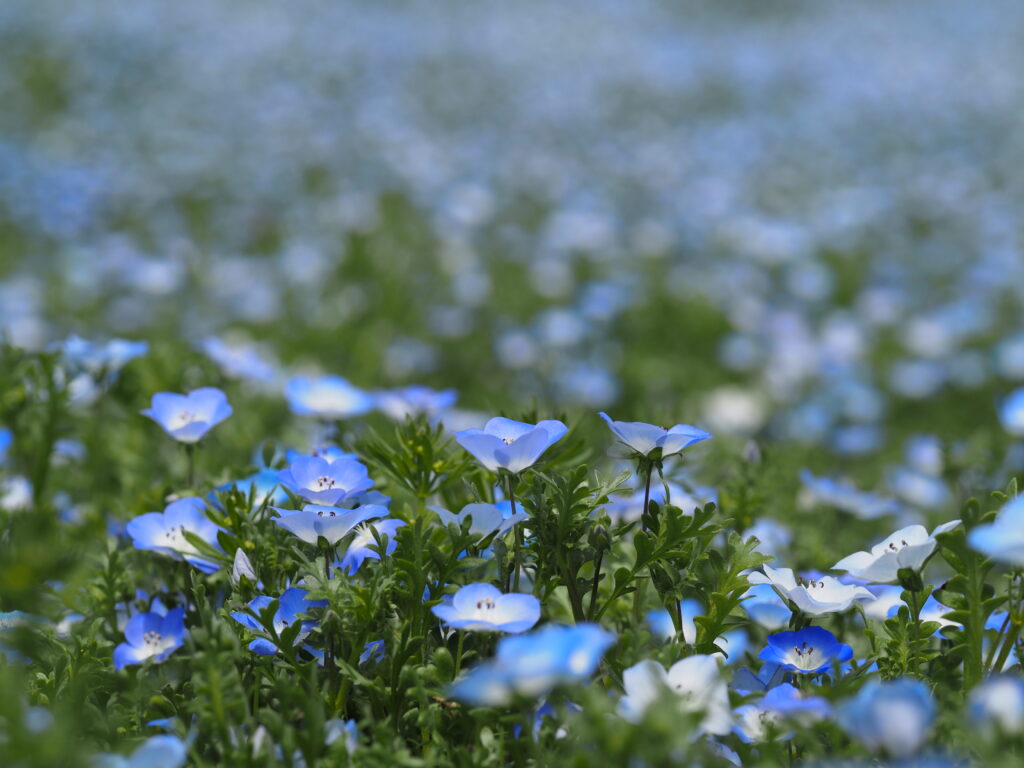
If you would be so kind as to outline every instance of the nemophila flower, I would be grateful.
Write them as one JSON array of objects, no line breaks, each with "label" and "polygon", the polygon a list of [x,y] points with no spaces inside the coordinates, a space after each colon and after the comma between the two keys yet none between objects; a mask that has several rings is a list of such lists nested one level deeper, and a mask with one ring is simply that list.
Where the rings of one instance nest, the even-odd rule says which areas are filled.
[{"label": "nemophila flower", "polygon": [[549,447],[563,437],[569,429],[559,420],[544,420],[535,425],[514,421],[500,416],[489,420],[483,430],[473,429],[456,432],[456,441],[486,468],[493,472],[503,469],[513,473],[518,473],[532,466]]},{"label": "nemophila flower", "polygon": [[790,671],[802,673],[820,673],[829,671],[837,663],[848,661],[853,657],[853,651],[850,646],[839,642],[833,634],[824,628],[813,626],[809,626],[799,631],[787,631],[767,636],[767,645],[759,655],[759,659],[777,664]]},{"label": "nemophila flower", "polygon": [[1024,681],[1015,676],[996,676],[985,681],[971,692],[968,707],[969,716],[973,725],[990,737],[997,733],[1008,734],[1019,734],[1024,728]]},{"label": "nemophila flower", "polygon": [[188,444],[196,443],[213,427],[232,415],[232,409],[224,392],[217,388],[207,387],[191,391],[186,395],[171,393],[158,393],[152,396],[151,407],[140,412],[157,422],[169,435],[180,442]]},{"label": "nemophila flower", "polygon": [[804,488],[806,503],[812,504],[816,503],[834,507],[849,513],[861,519],[875,519],[888,515],[895,515],[902,511],[902,507],[896,500],[868,492],[862,491],[849,484],[826,477],[816,477],[807,470],[802,470],[799,475]]},{"label": "nemophila flower", "polygon": [[704,712],[704,717],[700,726],[702,731],[720,735],[728,733],[732,727],[732,714],[729,706],[728,689],[715,657],[706,655],[694,655],[676,662],[668,671],[659,663],[649,660],[643,661],[623,671],[623,682],[625,693],[619,704],[619,710],[623,717],[634,722],[640,721],[649,706],[659,699],[665,690],[670,690],[679,697],[679,710],[685,713]]},{"label": "nemophila flower", "polygon": [[787,722],[795,722],[805,727],[830,716],[831,709],[827,701],[820,697],[806,696],[793,686],[787,683],[773,688],[757,703],[738,707],[734,712],[736,723],[735,731],[739,738],[746,743],[766,741],[771,729],[775,729],[780,739],[788,739],[793,736],[792,732],[778,733],[779,729]]},{"label": "nemophila flower", "polygon": [[258,581],[253,565],[243,549],[240,547],[235,550],[233,565],[230,579],[232,584],[236,586],[240,583],[243,578],[256,585]]},{"label": "nemophila flower", "polygon": [[[716,642],[722,649],[724,653],[714,654],[729,664],[737,662],[742,656],[748,644],[746,633],[741,630],[735,630],[718,637]],[[686,599],[680,602],[680,610],[682,621],[682,640],[690,645],[696,641],[696,628],[695,619],[704,614],[704,609],[698,601],[693,599]],[[647,612],[647,623],[653,633],[665,640],[675,637],[677,633],[670,613],[666,608]],[[787,608],[786,613],[788,620],[789,612]]]},{"label": "nemophila flower", "polygon": [[[278,471],[265,468],[245,478],[218,486],[215,491],[222,492],[228,491],[234,486],[242,493],[247,495],[251,492],[253,496],[253,502],[257,507],[266,502],[277,504],[285,502],[288,498],[287,493],[279,482],[278,477]],[[220,501],[216,498],[216,494],[211,492],[207,497],[215,507],[221,508]]]},{"label": "nemophila flower", "polygon": [[0,509],[11,511],[27,510],[32,506],[33,498],[33,490],[31,482],[25,477],[18,475],[0,479]]},{"label": "nemophila flower", "polygon": [[166,612],[155,610],[150,612],[138,614],[130,618],[124,630],[126,641],[115,648],[113,658],[115,668],[119,670],[128,665],[139,664],[148,659],[152,658],[159,662],[165,660],[175,650],[181,646],[187,633],[184,624],[184,607],[179,607]]},{"label": "nemophila flower", "polygon": [[999,419],[1004,429],[1010,434],[1016,437],[1024,437],[1024,388],[1020,388],[1011,393],[999,406]]},{"label": "nemophila flower", "polygon": [[224,530],[209,520],[204,514],[205,502],[197,497],[186,497],[173,502],[166,507],[163,513],[146,513],[135,518],[127,524],[126,531],[133,540],[134,546],[139,549],[156,551],[177,559],[183,559],[194,567],[206,573],[213,573],[221,567],[220,563],[201,553],[185,536],[186,532],[198,537],[215,549],[222,550],[216,536]]},{"label": "nemophila flower", "polygon": [[381,412],[396,421],[403,421],[408,417],[416,416],[422,414],[432,418],[453,407],[457,399],[457,392],[453,389],[438,391],[422,386],[410,386],[403,388],[379,392],[375,394],[376,406]]},{"label": "nemophila flower", "polygon": [[679,453],[689,446],[712,437],[709,433],[689,425],[678,424],[667,429],[654,425],[641,422],[631,422],[613,421],[604,411],[599,414],[619,440],[636,453],[646,457],[657,458],[665,458]]},{"label": "nemophila flower", "polygon": [[837,562],[832,569],[846,571],[855,578],[878,583],[893,582],[897,580],[899,570],[905,568],[919,571],[937,546],[936,537],[960,525],[960,519],[938,525],[930,535],[922,525],[912,525],[901,529],[873,547],[870,552],[863,551],[855,553]]},{"label": "nemophila flower", "polygon": [[787,625],[791,616],[791,611],[783,599],[770,584],[760,584],[750,587],[744,594],[744,598],[741,604],[750,619],[765,629],[770,630],[778,629]]},{"label": "nemophila flower", "polygon": [[866,616],[870,619],[881,621],[889,617],[892,608],[903,604],[901,597],[904,587],[897,585],[873,585],[866,588],[875,595],[875,599],[862,601],[861,605]]},{"label": "nemophila flower", "polygon": [[371,660],[377,663],[383,660],[386,650],[384,640],[375,640],[365,644],[364,649],[359,658],[359,664],[364,664]]},{"label": "nemophila flower", "polygon": [[0,428],[0,464],[5,463],[7,451],[13,440],[13,434],[11,430],[6,428]]},{"label": "nemophila flower", "polygon": [[296,494],[315,504],[336,505],[367,490],[372,487],[373,481],[369,478],[367,469],[361,462],[347,458],[331,461],[319,456],[303,456],[294,460],[289,467],[278,473],[278,480]]},{"label": "nemophila flower", "polygon": [[[668,482],[653,485],[650,490],[650,500],[662,504],[670,503],[687,513],[710,502],[717,502],[717,492],[711,487],[695,487],[691,493],[676,483]],[[612,495],[608,503],[601,506],[595,512],[604,512],[614,521],[631,521],[640,519],[644,510],[645,490],[640,490],[626,495]],[[641,479],[641,485],[645,479]]]},{"label": "nemophila flower", "polygon": [[533,595],[521,593],[504,594],[492,585],[485,583],[476,583],[461,587],[449,601],[432,607],[432,612],[450,628],[471,631],[521,633],[533,627],[540,618],[540,602]]},{"label": "nemophila flower", "polygon": [[592,676],[603,654],[615,642],[615,636],[595,624],[583,623],[573,626],[547,625],[533,633],[501,638],[494,661],[477,666],[451,686],[450,697],[478,706],[501,706],[509,704],[517,697],[535,698],[548,694],[555,686],[586,681]]},{"label": "nemophila flower", "polygon": [[359,457],[354,453],[345,451],[341,448],[335,445],[329,444],[324,444],[318,446],[307,452],[302,452],[292,449],[285,450],[285,458],[289,465],[293,463],[300,458],[313,456],[322,458],[329,462],[334,462],[343,459],[359,460]]},{"label": "nemophila flower", "polygon": [[[301,628],[294,641],[297,646],[318,625],[317,621],[299,619],[314,608],[327,606],[326,600],[309,600],[307,591],[299,587],[291,587],[283,592],[278,600],[278,606],[273,619],[274,630],[279,635],[294,623],[301,620]],[[256,617],[244,612],[232,612],[231,617],[255,634],[260,635],[249,644],[249,650],[261,655],[275,655],[279,649],[272,640],[266,636],[266,630]],[[274,598],[267,596],[257,596],[248,603],[248,608],[257,616],[273,602]]]},{"label": "nemophila flower", "polygon": [[130,756],[126,757],[109,753],[103,753],[95,756],[90,762],[90,768],[182,768],[187,762],[187,745],[175,735],[161,734],[150,738],[134,750]]},{"label": "nemophila flower", "polygon": [[366,559],[380,560],[380,556],[376,550],[376,539],[373,533],[374,529],[381,538],[387,536],[386,555],[392,554],[398,545],[395,536],[397,529],[405,525],[403,521],[391,518],[366,524],[356,528],[356,534],[338,565],[350,575],[356,573]]},{"label": "nemophila flower", "polygon": [[1002,507],[994,522],[976,526],[968,534],[968,542],[972,548],[995,560],[1015,566],[1024,566],[1024,494],[1014,498]]},{"label": "nemophila flower", "polygon": [[87,371],[94,376],[105,374],[109,383],[127,363],[136,358],[148,353],[148,343],[144,341],[133,341],[115,338],[102,343],[94,342],[72,335],[65,340],[53,345],[62,352],[66,361],[71,364]]},{"label": "nemophila flower", "polygon": [[894,493],[906,502],[922,509],[940,509],[946,507],[950,503],[951,495],[947,486],[940,478],[906,467],[897,467],[887,472],[887,483]]},{"label": "nemophila flower", "polygon": [[[952,627],[961,627],[959,623],[945,618],[945,614],[952,612],[952,609],[942,604],[931,594],[921,608],[919,616],[922,622],[934,622],[939,624],[941,628]],[[898,603],[889,607],[887,618],[891,618],[897,615],[900,608],[906,605],[901,599]]]},{"label": "nemophila flower", "polygon": [[872,751],[900,759],[913,755],[924,745],[936,713],[936,706],[927,686],[920,681],[907,678],[886,682],[872,681],[863,686],[854,698],[842,702],[837,711],[837,721],[846,733]]},{"label": "nemophila flower", "polygon": [[775,520],[768,518],[760,518],[750,527],[741,534],[744,540],[753,537],[758,539],[758,543],[755,549],[757,552],[777,558],[787,551],[793,538],[792,530],[787,526]]},{"label": "nemophila flower", "polygon": [[234,341],[230,343],[216,337],[208,337],[198,342],[199,349],[217,365],[225,375],[234,378],[262,382],[272,381],[276,374],[274,367],[264,360],[257,345]]},{"label": "nemophila flower", "polygon": [[790,675],[789,671],[783,668],[778,664],[766,661],[756,675],[749,668],[743,667],[736,671],[730,684],[732,688],[743,695],[754,693],[764,693],[784,683]]},{"label": "nemophila flower", "polygon": [[470,523],[469,533],[476,537],[483,538],[493,533],[502,534],[520,522],[529,518],[528,514],[517,508],[516,514],[512,516],[511,505],[507,500],[496,504],[478,503],[471,503],[462,508],[459,513],[455,514],[439,507],[429,507],[438,516],[443,525],[454,524],[460,528],[464,520],[469,519]]},{"label": "nemophila flower", "polygon": [[833,577],[824,576],[819,579],[808,580],[795,576],[792,570],[787,568],[776,569],[764,564],[764,574],[754,571],[747,577],[751,584],[770,584],[785,599],[791,602],[804,613],[815,616],[846,611],[858,600],[875,598],[865,587],[843,584]]},{"label": "nemophila flower", "polygon": [[314,378],[303,376],[293,378],[286,383],[284,392],[290,408],[295,414],[312,416],[322,419],[343,419],[364,414],[373,409],[375,403],[374,398],[368,393],[352,385],[345,379],[337,376],[327,375]]},{"label": "nemophila flower", "polygon": [[352,510],[309,504],[301,510],[288,510],[272,507],[280,516],[273,519],[276,524],[297,536],[306,543],[317,544],[319,538],[323,537],[332,546],[336,544],[358,525],[370,519],[387,516],[388,511],[385,507],[377,505],[365,505]]}]

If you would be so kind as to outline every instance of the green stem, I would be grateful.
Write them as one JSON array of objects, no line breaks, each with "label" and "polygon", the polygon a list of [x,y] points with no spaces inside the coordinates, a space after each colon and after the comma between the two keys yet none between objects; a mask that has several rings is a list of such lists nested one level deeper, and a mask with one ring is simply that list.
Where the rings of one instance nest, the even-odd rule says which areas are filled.
[{"label": "green stem", "polygon": [[[520,582],[521,553],[522,547],[522,531],[518,524],[514,526],[514,545],[513,562],[512,591],[518,593]],[[514,520],[516,513],[516,507],[513,488],[513,477],[511,473],[507,475],[507,492],[511,507],[511,512]]]},{"label": "green stem", "polygon": [[454,676],[457,679],[460,673],[462,660],[465,632],[458,630],[457,632],[458,636],[457,651],[455,659]]},{"label": "green stem", "polygon": [[1008,630],[994,668],[998,674],[1003,669],[1010,653],[1014,646],[1021,631],[1021,623],[1013,621]]},{"label": "green stem", "polygon": [[647,461],[646,466],[647,470],[645,486],[645,490],[642,515],[646,518],[648,511],[650,496],[650,490],[653,468],[653,462]]},{"label": "green stem", "polygon": [[595,571],[589,606],[587,613],[588,619],[592,618],[594,612],[599,590],[599,584],[604,550],[600,550],[595,565]]},{"label": "green stem", "polygon": [[195,482],[195,459],[196,443],[188,443],[184,445],[187,459],[187,475],[186,479],[188,488],[194,488]]}]

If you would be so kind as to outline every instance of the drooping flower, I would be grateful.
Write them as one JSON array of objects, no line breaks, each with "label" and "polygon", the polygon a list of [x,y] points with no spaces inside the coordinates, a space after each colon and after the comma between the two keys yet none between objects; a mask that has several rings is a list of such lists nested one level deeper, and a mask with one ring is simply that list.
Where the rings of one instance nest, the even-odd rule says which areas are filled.
[{"label": "drooping flower", "polygon": [[164,612],[155,603],[153,611],[134,615],[127,623],[124,630],[126,641],[115,648],[113,658],[115,667],[118,671],[128,665],[139,664],[152,657],[159,662],[168,658],[171,653],[182,645],[187,632],[184,625],[184,608],[180,607]]},{"label": "drooping flower", "polygon": [[278,472],[278,481],[297,494],[315,504],[336,505],[362,493],[372,487],[373,481],[369,478],[367,468],[359,461],[348,458],[341,458],[331,461],[319,456],[302,456],[295,459],[288,468]]},{"label": "drooping flower", "polygon": [[1020,388],[1011,393],[1002,403],[999,408],[999,419],[1004,429],[1010,434],[1016,437],[1024,437],[1024,388]]},{"label": "drooping flower", "polygon": [[806,580],[796,577],[791,569],[785,568],[776,569],[764,564],[764,574],[754,571],[747,577],[751,584],[770,584],[783,598],[788,600],[805,613],[816,616],[830,613],[843,612],[849,609],[857,599],[873,599],[874,595],[865,588],[859,586],[843,584],[833,577],[825,576],[818,579]]},{"label": "drooping flower", "polygon": [[[327,600],[309,600],[307,591],[299,587],[291,587],[283,592],[278,600],[278,606],[273,619],[274,630],[279,635],[313,608],[327,606]],[[260,635],[249,644],[249,650],[261,655],[273,655],[278,652],[278,648],[259,621],[253,616],[244,612],[233,612],[230,616],[255,634]],[[248,603],[249,610],[258,615],[269,606],[275,599],[269,596],[257,596]],[[300,630],[294,641],[297,646],[319,623],[312,620],[302,620]]]},{"label": "drooping flower", "polygon": [[386,555],[392,554],[398,545],[395,536],[397,529],[405,525],[403,521],[393,518],[389,518],[360,526],[356,530],[356,534],[346,551],[344,556],[340,562],[340,567],[350,575],[356,573],[366,559],[380,560],[380,554],[375,550],[376,540],[373,533],[374,528],[378,535],[387,537]]},{"label": "drooping flower", "polygon": [[615,642],[615,636],[595,624],[583,623],[571,627],[548,625],[533,633],[505,637],[499,641],[495,659],[491,662],[479,665],[454,682],[450,690],[451,697],[477,706],[501,706],[510,703],[516,696],[534,698],[545,695],[557,685],[583,682],[592,676],[603,654]]},{"label": "drooping flower", "polygon": [[870,552],[862,551],[850,555],[836,563],[832,569],[846,571],[855,578],[877,583],[889,583],[897,580],[899,570],[905,568],[919,571],[937,546],[936,537],[960,525],[961,520],[954,520],[936,527],[930,535],[922,525],[912,525],[901,529],[873,547]]},{"label": "drooping flower", "polygon": [[281,515],[273,519],[276,524],[294,534],[306,543],[317,544],[319,537],[323,537],[332,546],[342,539],[358,525],[370,519],[387,516],[388,512],[387,508],[377,505],[367,505],[350,510],[327,506],[308,504],[301,510],[289,510],[270,507]]},{"label": "drooping flower", "polygon": [[759,653],[759,658],[765,661],[775,663],[790,671],[802,673],[820,673],[829,671],[834,664],[850,660],[854,654],[851,646],[839,642],[833,634],[824,628],[813,626],[809,626],[799,631],[787,631],[767,636],[767,646]]},{"label": "drooping flower", "polygon": [[635,452],[645,457],[650,457],[657,452],[658,457],[663,458],[680,453],[691,445],[712,438],[711,434],[690,425],[678,424],[668,429],[641,422],[633,422],[613,421],[604,411],[599,414],[619,440]]},{"label": "drooping flower", "polygon": [[1002,507],[994,522],[976,526],[968,533],[968,541],[971,547],[995,560],[1015,566],[1024,566],[1024,494],[1014,498]]},{"label": "drooping flower", "polygon": [[375,396],[377,409],[395,421],[403,421],[408,417],[423,414],[431,418],[435,418],[445,411],[453,407],[457,399],[457,392],[453,389],[438,391],[422,386],[411,386],[403,388],[378,392]]},{"label": "drooping flower", "polygon": [[222,550],[216,535],[224,530],[209,520],[204,514],[205,502],[199,497],[186,497],[173,502],[166,507],[163,513],[146,513],[135,518],[127,523],[126,530],[137,549],[156,551],[177,559],[183,559],[194,567],[206,573],[213,573],[221,567],[220,563],[199,551],[185,536],[186,531],[201,539],[215,549]]},{"label": "drooping flower", "polygon": [[518,473],[532,466],[549,447],[563,437],[569,429],[559,420],[544,420],[535,425],[514,421],[500,416],[489,420],[483,430],[473,429],[456,432],[456,441],[486,468],[493,472],[503,469],[513,473]]},{"label": "drooping flower", "polygon": [[151,407],[140,412],[157,422],[170,436],[179,441],[188,444],[196,443],[213,427],[232,415],[232,409],[223,390],[207,387],[194,390],[185,395],[173,393],[158,393],[152,396]]},{"label": "drooping flower", "polygon": [[640,720],[648,707],[658,699],[664,690],[670,690],[679,696],[679,710],[686,713],[703,712],[705,716],[701,724],[701,731],[720,735],[728,733],[732,727],[732,715],[730,710],[727,685],[721,674],[716,658],[708,655],[694,655],[676,662],[668,671],[659,663],[649,660],[643,661],[623,671],[623,683],[626,693],[620,701],[619,710],[623,717],[634,722]]},{"label": "drooping flower", "polygon": [[854,698],[844,701],[838,708],[837,719],[840,726],[851,736],[873,752],[886,754],[897,759],[909,757],[918,751],[925,742],[936,713],[936,706],[927,686],[919,680],[903,678],[888,682],[872,681],[863,686]]},{"label": "drooping flower", "polygon": [[1024,682],[1019,677],[1006,675],[989,678],[971,692],[968,707],[968,714],[973,725],[981,730],[988,736],[1000,733],[1008,735],[1020,733],[1024,728]]},{"label": "drooping flower", "polygon": [[521,593],[504,594],[492,585],[485,583],[476,583],[461,587],[449,601],[432,607],[432,612],[450,628],[469,631],[521,633],[533,627],[540,618],[540,603],[533,595]]},{"label": "drooping flower", "polygon": [[457,515],[439,507],[429,507],[432,511],[436,513],[444,525],[454,524],[460,528],[464,520],[468,518],[471,522],[469,532],[473,536],[483,538],[493,533],[501,535],[523,520],[528,519],[529,515],[517,507],[515,516],[511,512],[511,504],[506,500],[496,504],[478,503],[472,503],[465,506]]},{"label": "drooping flower", "polygon": [[326,375],[314,378],[303,376],[292,378],[285,386],[285,395],[292,411],[299,415],[308,415],[323,419],[343,419],[368,413],[374,406],[374,398],[368,393],[352,385],[346,379],[336,376]]},{"label": "drooping flower", "polygon": [[178,736],[166,734],[161,734],[150,738],[134,750],[130,756],[126,757],[110,753],[102,753],[94,756],[90,763],[90,768],[182,768],[187,760],[187,746]]}]

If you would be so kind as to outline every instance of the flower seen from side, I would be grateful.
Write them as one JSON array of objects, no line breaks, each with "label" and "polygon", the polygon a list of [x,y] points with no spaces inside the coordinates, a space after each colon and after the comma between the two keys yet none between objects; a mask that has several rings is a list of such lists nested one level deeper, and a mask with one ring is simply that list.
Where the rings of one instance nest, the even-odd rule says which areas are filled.
[{"label": "flower seen from side", "polygon": [[556,420],[544,420],[535,425],[514,421],[500,416],[489,420],[483,429],[471,429],[458,432],[454,436],[459,444],[487,469],[493,472],[504,470],[513,473],[519,473],[534,465],[545,451],[568,432],[566,425]]}]

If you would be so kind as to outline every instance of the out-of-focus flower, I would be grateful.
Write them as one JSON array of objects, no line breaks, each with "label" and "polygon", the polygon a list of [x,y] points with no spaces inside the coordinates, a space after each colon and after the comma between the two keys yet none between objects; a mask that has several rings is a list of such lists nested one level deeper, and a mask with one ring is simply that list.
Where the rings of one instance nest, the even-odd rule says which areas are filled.
[{"label": "out-of-focus flower", "polygon": [[[278,600],[278,606],[273,618],[274,631],[279,635],[312,608],[327,606],[327,601],[307,600],[308,591],[299,587],[291,587],[283,592]],[[233,612],[230,616],[255,634],[260,635],[249,644],[249,650],[261,655],[275,655],[278,651],[278,646],[268,637],[265,629],[255,617],[243,612]],[[257,615],[270,606],[275,598],[260,595],[254,598],[248,603],[249,609]],[[306,638],[313,629],[317,626],[318,622],[304,619],[294,641],[296,645]]]},{"label": "out-of-focus flower", "polygon": [[1017,734],[1024,730],[1024,681],[1014,676],[997,676],[987,680],[973,690],[969,698],[968,711],[972,724],[990,736],[1000,733],[1007,734]]},{"label": "out-of-focus flower", "polygon": [[457,432],[455,436],[460,445],[477,459],[484,467],[493,472],[503,469],[513,473],[518,473],[532,466],[549,447],[563,437],[569,429],[559,420],[544,420],[535,425],[514,421],[500,416],[489,420],[483,430],[473,429]]},{"label": "out-of-focus flower", "polygon": [[790,601],[803,612],[815,616],[848,610],[856,600],[875,598],[865,587],[843,584],[832,577],[824,576],[819,579],[806,580],[796,577],[791,569],[785,568],[776,569],[765,564],[763,573],[753,571],[748,578],[751,584],[770,584],[784,598]]},{"label": "out-of-focus flower", "polygon": [[332,546],[342,539],[358,525],[370,519],[387,516],[388,511],[385,507],[377,505],[365,505],[352,510],[310,504],[305,506],[302,510],[288,510],[272,507],[280,516],[273,519],[276,524],[297,536],[306,543],[316,544],[321,536]]},{"label": "out-of-focus flower", "polygon": [[742,606],[749,617],[756,623],[769,631],[782,628],[787,625],[791,615],[791,611],[782,598],[770,584],[761,584],[750,587],[744,595]]},{"label": "out-of-focus flower", "polygon": [[824,628],[813,626],[808,626],[801,630],[783,632],[767,636],[767,645],[759,654],[760,659],[777,664],[790,671],[802,673],[820,673],[829,671],[834,664],[850,660],[854,654],[851,646],[839,642],[833,634]]},{"label": "out-of-focus flower", "polygon": [[165,612],[157,610],[145,613],[137,614],[129,620],[124,630],[126,641],[115,648],[113,658],[115,668],[119,670],[128,665],[139,664],[152,657],[159,662],[164,661],[171,653],[182,645],[187,632],[184,625],[184,607],[179,607]]},{"label": "out-of-focus flower", "polygon": [[196,443],[213,427],[232,415],[232,409],[224,392],[216,388],[208,387],[194,390],[185,395],[170,393],[158,393],[153,395],[151,407],[140,412],[156,422],[174,439],[187,444]]},{"label": "out-of-focus flower", "polygon": [[3,464],[6,458],[6,454],[9,447],[13,441],[13,434],[11,430],[6,428],[0,428],[0,464]]},{"label": "out-of-focus flower", "polygon": [[457,392],[453,389],[438,391],[422,386],[412,386],[403,388],[375,393],[376,408],[395,421],[402,421],[408,417],[424,414],[431,418],[436,418],[445,411],[453,407],[457,399]]},{"label": "out-of-focus flower", "polygon": [[352,385],[341,377],[328,375],[312,378],[303,376],[292,378],[285,386],[285,396],[292,411],[299,415],[313,416],[322,419],[343,419],[368,413],[374,406],[374,398],[368,393]]},{"label": "out-of-focus flower", "polygon": [[659,456],[663,458],[680,453],[687,447],[712,437],[709,433],[689,425],[679,424],[667,429],[654,425],[641,422],[633,422],[613,421],[605,412],[599,412],[600,416],[622,443],[638,454],[648,458],[660,450]]},{"label": "out-of-focus flower", "polygon": [[398,545],[395,536],[397,529],[405,525],[403,521],[391,518],[364,525],[356,529],[356,534],[347,549],[339,565],[344,570],[350,575],[356,573],[366,559],[380,560],[380,556],[374,548],[377,544],[372,530],[376,530],[378,536],[387,536],[386,556],[392,554]]},{"label": "out-of-focus flower", "polygon": [[[831,708],[826,700],[820,697],[804,695],[792,685],[786,683],[773,688],[759,701],[755,704],[741,706],[734,711],[736,722],[735,733],[746,743],[765,741],[771,728],[779,729],[786,721],[796,722],[805,727],[830,716]],[[792,738],[793,733],[779,733],[779,738],[784,739]]]},{"label": "out-of-focus flower", "polygon": [[150,738],[134,750],[130,756],[126,757],[109,753],[95,755],[90,762],[90,768],[182,768],[187,760],[187,745],[175,735],[161,734]]},{"label": "out-of-focus flower", "polygon": [[[740,629],[723,634],[716,640],[723,650],[722,654],[714,654],[729,664],[736,663],[742,656],[748,644],[746,633]],[[680,602],[680,611],[682,622],[681,639],[688,644],[696,643],[697,629],[695,619],[704,614],[704,609],[698,601],[693,599],[685,599]],[[668,610],[661,609],[648,612],[647,623],[653,633],[666,641],[676,636],[676,630],[671,616]],[[787,620],[790,614],[785,608]]]},{"label": "out-of-focus flower", "polygon": [[925,743],[936,712],[935,703],[926,685],[920,681],[904,678],[888,682],[872,681],[863,686],[854,698],[845,701],[838,707],[837,720],[841,727],[853,738],[875,753],[884,753],[896,759],[906,758],[916,753]]},{"label": "out-of-focus flower", "polygon": [[1001,508],[994,522],[976,526],[967,535],[970,546],[995,560],[1017,566],[1024,566],[1024,495],[1014,498]]},{"label": "out-of-focus flower", "polygon": [[230,343],[216,337],[207,337],[200,342],[199,347],[228,377],[261,382],[273,381],[276,374],[274,367],[264,360],[258,348],[254,345],[235,342]]},{"label": "out-of-focus flower", "polygon": [[960,525],[961,520],[955,520],[937,526],[931,534],[921,525],[912,525],[899,530],[872,548],[870,552],[863,551],[852,554],[836,563],[832,569],[846,571],[855,578],[876,583],[887,583],[896,581],[899,570],[905,568],[919,571],[937,546],[936,537]]},{"label": "out-of-focus flower", "polygon": [[463,586],[447,601],[433,607],[432,612],[450,628],[469,631],[521,633],[533,627],[540,618],[540,602],[533,595],[521,593],[504,594],[492,585],[485,583],[476,583]]},{"label": "out-of-focus flower", "polygon": [[348,458],[340,458],[331,462],[319,456],[302,456],[295,459],[288,468],[278,472],[278,480],[295,493],[316,504],[336,505],[371,488],[374,482],[369,478],[367,468],[361,462]]},{"label": "out-of-focus flower", "polygon": [[1001,404],[999,408],[999,418],[1003,427],[1007,432],[1016,437],[1024,437],[1024,388],[1020,388],[1011,393]]},{"label": "out-of-focus flower", "polygon": [[156,551],[174,558],[184,560],[205,573],[213,573],[221,567],[220,563],[201,553],[185,536],[186,531],[201,539],[215,549],[222,550],[216,535],[224,530],[209,520],[204,514],[205,502],[197,497],[186,497],[173,502],[166,507],[163,513],[146,513],[135,518],[127,524],[126,531],[133,540],[134,546],[139,549]]},{"label": "out-of-focus flower", "polygon": [[901,508],[898,501],[860,490],[851,485],[825,477],[816,477],[807,470],[801,470],[800,479],[811,501],[832,506],[852,514],[861,519],[873,519],[900,512]]},{"label": "out-of-focus flower", "polygon": [[624,697],[620,700],[619,711],[625,718],[635,722],[641,719],[648,707],[660,698],[663,691],[670,690],[678,695],[680,712],[704,712],[701,728],[705,732],[722,735],[729,732],[732,727],[732,717],[729,705],[727,684],[722,677],[715,657],[706,655],[694,655],[676,662],[668,671],[659,663],[649,660],[643,661],[623,671]]},{"label": "out-of-focus flower", "polygon": [[471,521],[469,531],[471,535],[482,538],[494,533],[501,535],[523,520],[528,519],[528,514],[517,508],[515,516],[511,514],[511,504],[506,500],[496,504],[478,503],[472,503],[465,506],[459,513],[455,514],[439,507],[430,507],[438,516],[443,525],[455,524],[459,528],[467,518]]}]

